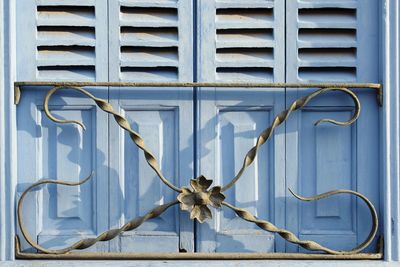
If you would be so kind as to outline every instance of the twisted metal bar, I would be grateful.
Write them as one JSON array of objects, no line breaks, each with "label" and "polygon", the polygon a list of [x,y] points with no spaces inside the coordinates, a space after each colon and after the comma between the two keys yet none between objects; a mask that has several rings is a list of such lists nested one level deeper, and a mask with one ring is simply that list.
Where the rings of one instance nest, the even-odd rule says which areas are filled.
[{"label": "twisted metal bar", "polygon": [[82,93],[92,99],[96,104],[99,108],[108,113],[113,115],[114,118],[118,125],[129,133],[131,140],[135,143],[137,147],[143,151],[146,161],[150,167],[154,170],[160,179],[169,187],[173,190],[180,193],[183,191],[174,185],[166,178],[164,176],[161,171],[158,163],[154,155],[148,150],[142,137],[136,132],[132,129],[128,121],[119,113],[115,112],[111,104],[104,100],[96,97],[84,89],[83,88],[70,86],[71,87],[56,86],[47,93],[44,100],[44,107],[45,113],[49,119],[57,123],[66,124],[70,123],[79,125],[82,129],[86,129],[84,124],[82,122],[74,120],[63,120],[55,118],[51,113],[49,109],[49,102],[52,95],[61,89],[70,89],[78,91]]},{"label": "twisted metal bar", "polygon": [[[71,186],[81,185],[90,179],[94,173],[79,183],[72,183],[63,181],[43,180],[31,185],[28,189],[24,191],[18,203],[17,211],[18,217],[18,221],[22,234],[30,245],[42,252],[50,254],[64,254],[76,249],[80,250],[92,246],[98,242],[111,240],[124,231],[129,231],[135,229],[147,220],[158,216],[171,206],[179,203],[178,199],[155,208],[145,215],[134,219],[127,223],[119,229],[112,229],[105,232],[94,238],[89,238],[83,239],[66,248],[57,250],[50,250],[42,247],[33,240],[25,229],[22,219],[22,206],[26,195],[36,187],[45,184],[57,184]],[[370,233],[365,241],[355,248],[349,251],[338,251],[327,248],[313,241],[305,240],[301,240],[288,230],[278,228],[268,221],[259,220],[246,210],[238,208],[226,202],[222,202],[222,205],[232,209],[243,219],[254,223],[264,230],[277,233],[288,241],[299,245],[307,249],[321,251],[331,254],[338,254],[347,255],[359,252],[368,246],[372,241],[377,232],[378,222],[376,211],[371,202],[363,195],[350,190],[341,190],[331,191],[314,197],[306,198],[296,195],[289,189],[290,192],[297,198],[304,201],[310,201],[322,199],[333,195],[345,193],[354,195],[361,198],[369,207],[373,221],[373,225]],[[282,112],[276,116],[271,126],[262,132],[258,138],[257,143],[246,155],[242,167],[232,181],[220,191],[225,191],[235,184],[248,166],[252,164],[257,154],[258,149],[271,137],[274,129],[285,121],[293,111],[297,110],[305,106],[312,99],[322,93],[335,90],[343,92],[351,96],[355,104],[355,112],[350,120],[343,122],[330,119],[320,119],[315,124],[326,122],[341,125],[349,125],[353,123],[358,119],[360,112],[360,103],[356,95],[347,88],[338,88],[323,88],[293,102],[289,109]],[[132,140],[144,153],[146,160],[150,166],[158,175],[163,182],[172,189],[178,192],[182,192],[182,189],[176,187],[172,184],[162,175],[155,157],[146,148],[143,138],[137,133],[131,129],[127,120],[119,114],[114,111],[112,106],[104,100],[94,96],[82,88],[71,86],[56,86],[47,93],[44,102],[44,107],[46,115],[53,121],[59,123],[72,123],[80,125],[85,130],[85,126],[82,122],[73,120],[61,120],[54,117],[50,112],[48,107],[51,96],[59,90],[65,88],[76,90],[91,98],[102,110],[112,115],[121,128],[129,132]]]},{"label": "twisted metal bar", "polygon": [[83,180],[77,183],[71,182],[52,180],[42,180],[35,183],[25,190],[19,199],[17,208],[18,222],[21,232],[27,242],[34,248],[44,253],[51,254],[64,254],[76,249],[78,250],[82,250],[92,246],[98,242],[108,241],[114,238],[123,232],[130,231],[137,228],[146,221],[153,218],[157,217],[170,207],[179,204],[177,200],[156,207],[144,215],[136,218],[130,221],[125,224],[120,228],[114,229],[109,230],[99,235],[95,238],[86,238],[79,241],[67,247],[62,249],[54,250],[47,249],[41,246],[33,240],[25,227],[23,223],[23,219],[22,215],[23,205],[25,199],[28,193],[32,191],[35,188],[45,184],[53,184],[71,186],[76,186],[81,185],[88,181],[92,178],[94,173]]},{"label": "twisted metal bar", "polygon": [[324,88],[316,91],[307,96],[301,98],[294,101],[288,109],[279,113],[274,119],[272,125],[266,129],[261,133],[257,139],[256,145],[250,149],[247,153],[245,157],[241,168],[233,179],[227,185],[223,186],[221,191],[223,192],[232,187],[240,178],[244,172],[246,168],[250,166],[253,162],[257,154],[258,150],[272,135],[276,127],[282,124],[289,117],[292,112],[301,108],[307,105],[307,103],[317,96],[323,93],[330,91],[340,91],[350,95],[355,105],[355,111],[351,119],[345,122],[342,122],[331,119],[321,119],[316,122],[315,125],[325,122],[343,126],[350,125],[355,122],[358,118],[360,114],[361,109],[361,105],[359,99],[353,92],[346,88]]},{"label": "twisted metal bar", "polygon": [[337,251],[323,246],[314,241],[308,240],[301,240],[293,233],[285,229],[281,229],[270,222],[265,220],[260,220],[246,210],[234,206],[226,202],[221,204],[233,210],[238,216],[247,221],[254,223],[263,230],[279,234],[281,237],[290,242],[298,245],[308,250],[325,252],[330,254],[343,255],[348,255],[360,252],[368,246],[373,241],[378,229],[378,220],[377,213],[372,203],[363,195],[357,192],[350,190],[343,190],[345,189],[331,191],[312,197],[302,197],[294,193],[289,189],[293,196],[302,201],[315,201],[335,195],[340,194],[350,194],[360,198],[366,203],[371,213],[372,223],[371,231],[366,239],[359,246],[347,251]]}]

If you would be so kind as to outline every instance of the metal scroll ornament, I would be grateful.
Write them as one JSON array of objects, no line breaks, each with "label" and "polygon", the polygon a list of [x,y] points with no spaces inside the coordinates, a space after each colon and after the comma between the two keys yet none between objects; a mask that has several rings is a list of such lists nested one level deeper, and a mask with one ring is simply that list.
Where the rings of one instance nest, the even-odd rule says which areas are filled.
[{"label": "metal scroll ornament", "polygon": [[372,226],[369,234],[365,241],[353,249],[345,251],[332,250],[313,241],[300,239],[290,231],[279,228],[270,222],[257,218],[247,210],[236,207],[225,201],[224,191],[228,190],[240,179],[246,168],[252,164],[260,147],[271,137],[276,127],[282,124],[289,117],[291,113],[307,105],[310,100],[321,94],[331,91],[338,91],[346,94],[352,98],[355,106],[355,111],[352,117],[347,121],[338,121],[331,119],[322,119],[316,122],[316,125],[324,122],[344,126],[353,124],[359,117],[361,108],[359,100],[353,92],[346,88],[323,88],[293,102],[288,109],[278,114],[274,119],[271,125],[258,136],[256,145],[249,150],[244,158],[242,166],[236,175],[228,184],[222,187],[218,186],[211,187],[213,181],[202,176],[190,180],[190,187],[177,187],[168,180],[162,173],[155,157],[148,149],[143,138],[131,128],[127,120],[113,109],[112,105],[106,101],[97,97],[80,87],[70,87],[56,86],[48,92],[44,100],[44,106],[45,114],[54,122],[63,124],[70,123],[76,124],[85,129],[83,122],[71,120],[61,120],[54,117],[49,110],[49,103],[51,96],[62,89],[76,90],[92,99],[100,109],[112,115],[119,126],[129,133],[131,139],[143,153],[147,163],[155,172],[163,183],[173,190],[179,193],[175,201],[156,207],[144,215],[131,220],[120,228],[108,230],[95,238],[85,238],[65,248],[54,250],[44,248],[31,238],[23,222],[22,209],[25,198],[30,191],[44,184],[56,184],[68,186],[78,186],[93,178],[93,173],[81,182],[74,183],[58,180],[42,180],[33,184],[23,192],[17,206],[18,223],[25,240],[33,247],[42,253],[53,254],[64,254],[74,250],[81,250],[92,246],[98,242],[111,240],[126,231],[130,231],[137,228],[147,220],[157,217],[169,208],[180,203],[180,209],[190,211],[190,218],[201,223],[212,218],[210,207],[217,208],[225,207],[234,211],[239,217],[256,225],[266,231],[279,234],[283,238],[308,250],[324,252],[330,254],[337,254],[346,255],[359,253],[371,243],[377,233],[378,225],[377,213],[373,205],[366,197],[359,193],[351,190],[336,190],[311,197],[302,197],[289,190],[292,195],[302,201],[313,201],[339,194],[349,194],[360,198],[367,206],[371,214]]}]

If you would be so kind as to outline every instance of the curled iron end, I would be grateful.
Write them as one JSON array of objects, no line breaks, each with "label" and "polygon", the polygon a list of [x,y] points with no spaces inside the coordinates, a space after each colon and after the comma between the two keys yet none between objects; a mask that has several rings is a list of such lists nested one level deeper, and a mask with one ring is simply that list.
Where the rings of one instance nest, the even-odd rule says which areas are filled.
[{"label": "curled iron end", "polygon": [[[355,111],[352,117],[347,121],[341,122],[343,121],[339,121],[332,119],[321,119],[315,122],[314,125],[316,126],[322,123],[329,123],[341,126],[348,126],[354,123],[359,118],[361,110],[361,105],[359,100],[357,96],[350,90],[346,88],[325,88],[321,90],[321,93],[328,91],[339,91],[349,95],[352,99],[354,103],[355,107]],[[315,95],[310,98],[317,96]]]},{"label": "curled iron end", "polygon": [[[84,132],[86,129],[85,124],[84,126],[83,122],[75,120],[67,120],[59,119],[55,117],[52,114],[49,109],[49,102],[52,95],[57,91],[61,89],[67,89],[64,87],[60,86],[56,86],[47,93],[44,100],[44,105],[43,103],[45,113],[48,118],[53,121],[57,123],[64,124],[75,124],[81,127]],[[78,90],[79,88],[70,87],[72,88],[70,89]]]},{"label": "curled iron end", "polygon": [[352,120],[344,122],[336,121],[338,120],[328,119],[321,119],[317,121],[313,124],[316,126],[317,126],[322,123],[329,123],[342,126],[346,126],[351,124],[355,121]]},{"label": "curled iron end", "polygon": [[362,194],[355,191],[344,189],[335,190],[320,194],[315,196],[309,197],[304,197],[299,195],[295,193],[288,187],[289,192],[296,198],[302,201],[315,201],[339,194],[349,194],[357,197],[361,199],[368,206],[371,216],[372,225],[368,237],[360,244],[356,247],[349,251],[339,251],[339,253],[346,254],[357,253],[361,251],[367,247],[373,240],[378,230],[378,218],[376,210],[372,203],[367,197]]},{"label": "curled iron end", "polygon": [[60,180],[49,180],[51,179],[44,180],[40,180],[30,186],[22,193],[17,205],[17,219],[18,223],[21,233],[27,242],[34,248],[45,253],[57,253],[57,250],[50,250],[43,247],[38,244],[30,235],[23,222],[22,212],[23,208],[23,204],[26,197],[28,193],[32,191],[36,188],[42,185],[47,184],[53,184],[71,186],[78,186],[83,184],[90,180],[94,175],[94,171],[92,171],[91,174],[82,180],[77,182],[72,182]]}]

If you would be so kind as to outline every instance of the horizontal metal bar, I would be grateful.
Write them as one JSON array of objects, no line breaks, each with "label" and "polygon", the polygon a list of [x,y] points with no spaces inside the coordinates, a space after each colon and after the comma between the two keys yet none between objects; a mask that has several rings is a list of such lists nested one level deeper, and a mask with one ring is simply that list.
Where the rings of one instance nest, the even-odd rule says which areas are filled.
[{"label": "horizontal metal bar", "polygon": [[21,95],[21,88],[25,86],[59,86],[72,87],[70,86],[79,87],[95,86],[116,87],[214,87],[237,88],[332,88],[345,88],[352,89],[356,88],[363,89],[372,89],[377,90],[377,100],[379,105],[382,106],[383,102],[383,92],[381,84],[373,83],[258,83],[236,82],[86,82],[64,81],[20,81],[14,83],[14,102],[16,105],[19,103]]},{"label": "horizontal metal bar", "polygon": [[379,260],[383,258],[383,255],[379,253],[363,253],[351,255],[310,254],[298,253],[81,253],[59,254],[20,253],[15,254],[17,259],[23,259],[38,260],[42,259],[51,260],[261,260],[265,259],[298,260]]},{"label": "horizontal metal bar", "polygon": [[377,253],[361,253],[344,255],[322,254],[290,253],[206,253],[131,253],[109,252],[87,252],[60,254],[29,253],[21,252],[21,245],[18,237],[16,235],[15,240],[15,258],[20,259],[43,260],[41,259],[52,260],[264,260],[268,259],[285,260],[379,260],[383,259],[383,237],[380,237],[378,242]]},{"label": "horizontal metal bar", "polygon": [[241,88],[245,87],[252,88],[325,88],[333,87],[358,88],[381,89],[383,85],[375,83],[258,83],[236,82],[74,82],[64,81],[60,82],[28,81],[21,81],[19,82],[15,82],[14,86],[73,86],[82,87],[93,86],[138,87],[220,87]]}]

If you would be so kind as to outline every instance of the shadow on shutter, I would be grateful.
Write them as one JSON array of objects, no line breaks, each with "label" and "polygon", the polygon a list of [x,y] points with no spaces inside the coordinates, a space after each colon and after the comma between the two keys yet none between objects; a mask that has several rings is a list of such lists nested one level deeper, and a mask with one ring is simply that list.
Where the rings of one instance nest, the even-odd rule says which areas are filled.
[{"label": "shadow on shutter", "polygon": [[[191,0],[109,0],[109,13],[110,81],[155,82],[192,81],[193,71],[193,17]],[[158,88],[110,87],[110,103],[126,116],[131,127],[143,136],[151,151],[157,158],[162,172],[176,186],[188,184],[193,175],[193,88]],[[110,228],[118,227],[138,216],[142,216],[155,206],[171,201],[176,197],[173,192],[162,183],[146,163],[143,155],[131,141],[129,134],[121,129],[114,121],[110,120],[110,164],[110,207]],[[179,212],[178,207],[173,207],[159,217],[149,220],[132,232],[122,234],[110,243],[109,251],[130,252],[165,252],[194,251],[193,222],[189,220],[188,213]]]},{"label": "shadow on shutter", "polygon": [[[199,44],[200,48],[198,68],[200,72],[200,81],[230,82],[234,81],[251,82],[284,82],[284,1],[254,0],[243,1],[225,0],[199,1]],[[214,180],[215,185],[228,184],[240,167],[248,148],[254,145],[258,134],[284,106],[284,92],[282,88],[277,89],[251,88],[198,88],[199,128],[197,139],[199,170],[198,174]],[[261,152],[255,161],[243,175],[242,179],[230,190],[226,192],[227,201],[253,212],[257,217],[270,220],[282,226],[284,217],[282,202],[276,197],[282,195],[281,186],[284,176],[284,157],[284,128],[280,128],[273,139]],[[197,232],[198,252],[268,252],[283,251],[281,241],[273,234],[261,231],[258,227],[242,220],[229,210],[215,210],[213,219],[198,225]]]},{"label": "shadow on shutter", "polygon": [[[379,149],[378,134],[378,107],[373,96],[360,90],[357,94],[362,104],[361,116],[357,123],[347,128],[338,128],[327,125],[314,126],[312,122],[317,118],[328,117],[340,119],[349,117],[355,106],[342,96],[327,95],[310,104],[307,108],[296,114],[286,123],[286,168],[287,186],[302,195],[313,195],[336,188],[351,189],[366,195],[379,208],[379,161],[377,157]],[[287,82],[377,82],[378,50],[378,0],[359,1],[347,0],[324,1],[320,0],[287,1],[287,43],[287,61],[286,68]],[[354,199],[341,196],[316,203],[301,203],[287,195],[287,213],[286,217],[287,227],[302,239],[310,239],[335,249],[347,249],[355,245],[367,235],[370,224],[365,222],[369,217]],[[305,95],[313,89],[302,88],[302,90],[287,89],[287,103]],[[288,252],[299,251],[298,247],[288,244],[286,248]],[[375,250],[372,245],[369,250]]]}]

